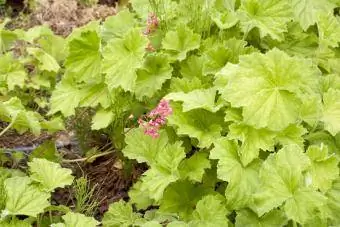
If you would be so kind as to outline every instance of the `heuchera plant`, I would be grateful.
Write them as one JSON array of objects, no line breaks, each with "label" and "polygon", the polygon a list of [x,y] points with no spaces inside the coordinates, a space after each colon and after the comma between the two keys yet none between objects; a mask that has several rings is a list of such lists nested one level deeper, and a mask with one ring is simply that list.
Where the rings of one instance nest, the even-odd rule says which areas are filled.
[{"label": "heuchera plant", "polygon": [[[94,22],[76,30],[66,39],[67,53],[61,60],[60,80],[53,89],[49,104],[49,115],[67,117],[73,116],[77,107],[92,108],[95,112],[92,121],[92,130],[103,130],[111,135],[112,141],[125,157],[148,165],[148,169],[130,189],[128,201],[120,201],[112,204],[102,220],[103,226],[312,226],[340,226],[340,188],[339,165],[340,133],[340,55],[339,46],[340,38],[339,1],[335,0],[228,0],[189,0],[185,1],[167,0],[130,0],[130,6],[102,23]],[[131,126],[130,114],[140,117],[140,128]],[[5,39],[6,47],[11,45],[11,40]],[[42,64],[42,69],[48,68],[50,64]]]}]

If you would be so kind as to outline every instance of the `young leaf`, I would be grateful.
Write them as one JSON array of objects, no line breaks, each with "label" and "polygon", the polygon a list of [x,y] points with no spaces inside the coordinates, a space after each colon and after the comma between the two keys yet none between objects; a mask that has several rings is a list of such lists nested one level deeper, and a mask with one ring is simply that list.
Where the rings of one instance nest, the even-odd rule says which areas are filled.
[{"label": "young leaf", "polygon": [[291,5],[291,6],[294,11],[295,20],[299,22],[302,28],[306,31],[310,26],[315,24],[318,20],[318,15],[321,13],[328,13],[332,11],[336,6],[328,0],[292,0]]},{"label": "young leaf", "polygon": [[229,127],[229,131],[228,138],[238,140],[242,142],[242,145],[239,151],[238,151],[243,165],[245,166],[252,162],[253,160],[257,158],[259,154],[259,150],[261,149],[265,151],[273,151],[275,143],[274,141],[275,133],[267,129],[257,129],[242,123],[240,124],[233,123]]},{"label": "young leaf", "polygon": [[340,97],[340,90],[336,90],[332,88],[331,87],[323,96],[323,104],[324,102],[323,108],[323,112],[322,116],[321,121],[323,121],[325,125],[325,129],[330,132],[333,136],[340,132],[340,101],[338,97]]},{"label": "young leaf", "polygon": [[28,79],[27,74],[25,70],[23,65],[12,57],[11,54],[6,54],[1,56],[0,57],[0,87],[7,87],[9,91],[10,90],[14,90],[16,86],[23,88],[25,84],[25,80]]},{"label": "young leaf", "polygon": [[314,188],[319,189],[323,192],[327,192],[332,186],[332,182],[339,177],[339,170],[338,165],[339,161],[335,155],[328,155],[328,147],[322,144],[319,146],[310,146],[307,151],[307,155],[308,155],[312,163],[310,171],[311,176],[312,184]]},{"label": "young leaf", "polygon": [[138,99],[142,99],[144,96],[149,98],[153,96],[157,91],[161,89],[163,84],[169,79],[171,78],[173,68],[170,66],[168,58],[165,55],[155,54],[153,55],[148,55],[145,60],[143,67],[137,71],[137,77],[136,84],[135,93]]},{"label": "young leaf", "polygon": [[17,40],[18,36],[16,32],[5,29],[6,24],[10,21],[9,19],[5,19],[3,23],[0,24],[0,54],[4,53],[6,51],[11,47],[12,47],[16,40]]},{"label": "young leaf", "polygon": [[180,162],[185,158],[184,148],[182,147],[180,142],[176,142],[175,144],[169,144],[158,151],[154,159],[151,164],[151,168],[144,173],[142,180],[141,191],[149,191],[149,197],[155,200],[155,201],[159,201],[162,197],[164,191],[167,186],[171,183],[176,181],[180,178],[179,167]]},{"label": "young leaf", "polygon": [[103,69],[105,74],[106,72],[106,77],[105,81],[109,88],[110,91],[120,86],[126,91],[134,91],[137,77],[136,69],[142,66],[143,57],[146,51],[145,49],[147,45],[147,38],[142,35],[139,29],[135,28],[130,30],[123,38],[115,38],[111,40],[104,49],[103,54],[104,59],[103,62]]},{"label": "young leaf", "polygon": [[58,164],[44,159],[33,158],[33,160],[32,161],[28,163],[30,170],[31,176],[30,174],[31,179],[39,183],[42,190],[48,192],[53,192],[56,188],[61,187],[72,184],[74,177],[70,174],[73,172],[69,169],[63,168]]},{"label": "young leaf", "polygon": [[340,17],[332,15],[334,14],[332,13],[327,13],[329,14],[323,13],[325,14],[320,14],[319,17],[317,24],[318,24],[318,28],[319,34],[320,44],[336,48],[339,44],[340,40]]},{"label": "young leaf", "polygon": [[0,119],[4,121],[9,122],[12,126],[14,128],[20,133],[26,132],[28,128],[29,129],[31,130],[33,134],[39,134],[41,129],[40,125],[39,120],[41,116],[37,113],[32,111],[27,111],[24,107],[21,102],[17,97],[14,97],[9,100],[5,102],[0,103]]},{"label": "young leaf", "polygon": [[101,83],[89,83],[85,84],[79,88],[80,90],[81,100],[79,104],[82,107],[91,107],[95,108],[96,107],[100,104],[103,108],[109,108],[111,104],[111,100],[110,100],[112,92],[111,94],[110,94],[106,85],[107,84]]},{"label": "young leaf", "polygon": [[125,202],[122,199],[118,202],[112,203],[109,208],[109,209],[105,214],[102,222],[104,226],[111,227],[125,227],[132,226],[141,221],[142,219],[140,214],[134,213],[132,208],[130,204]]},{"label": "young leaf", "polygon": [[204,58],[203,71],[204,75],[213,74],[214,74],[222,69],[232,58],[233,53],[230,49],[225,47],[226,46],[222,44],[218,44],[211,48],[207,51],[204,54]]},{"label": "young leaf", "polygon": [[179,167],[180,174],[182,179],[186,178],[193,181],[197,182],[201,182],[206,169],[208,169],[211,167],[210,162],[207,156],[208,156],[207,153],[202,152],[198,152],[189,158],[182,161]]},{"label": "young leaf", "polygon": [[193,219],[190,223],[191,226],[203,227],[206,226],[228,226],[229,221],[227,217],[227,216],[229,212],[226,207],[223,200],[222,201],[221,196],[217,195],[207,195],[198,202],[196,206],[196,209],[193,214]]},{"label": "young leaf", "polygon": [[225,193],[227,201],[228,207],[235,209],[239,209],[248,206],[252,201],[254,192],[256,191],[259,184],[258,172],[260,165],[259,161],[255,161],[247,166],[243,166],[238,154],[238,146],[235,142],[228,140],[225,138],[214,142],[215,147],[212,150],[209,159],[218,159],[217,170],[217,175],[219,179],[229,182]]},{"label": "young leaf", "polygon": [[101,223],[97,221],[94,218],[85,216],[84,214],[70,212],[62,216],[62,218],[64,221],[64,223],[60,223],[52,225],[52,226],[59,227],[60,224],[60,227],[85,227],[83,226],[90,227],[95,227],[99,225]]},{"label": "young leaf", "polygon": [[122,151],[125,156],[131,159],[135,159],[139,162],[146,162],[150,165],[154,164],[155,158],[158,152],[166,147],[168,142],[168,138],[165,131],[161,131],[159,136],[156,140],[150,136],[144,134],[143,130],[140,128],[136,128],[138,129],[133,129],[128,132],[126,136],[125,142],[127,145]]},{"label": "young leaf", "polygon": [[186,112],[183,112],[180,107],[176,106],[174,109],[174,113],[167,119],[170,125],[176,126],[177,130],[177,134],[182,135],[187,135],[194,138],[197,138],[199,142],[199,147],[209,147],[215,140],[221,136],[222,127],[221,126],[223,123],[223,116],[220,112],[214,113],[208,111],[203,109],[197,109]]},{"label": "young leaf", "polygon": [[69,54],[66,60],[65,64],[66,70],[70,72],[75,74],[74,78],[78,81],[85,81],[83,82],[96,81],[101,75],[101,62],[100,43],[100,39],[96,31],[83,31],[80,36],[73,39],[69,42]]},{"label": "young leaf", "polygon": [[124,38],[124,37],[128,32],[128,31],[136,25],[135,15],[127,10],[124,10],[120,11],[115,15],[107,18],[103,24],[101,31],[101,35],[102,39],[106,42],[110,41],[113,38]]},{"label": "young leaf", "polygon": [[165,190],[162,200],[160,202],[160,212],[169,213],[174,213],[178,214],[181,220],[190,220],[191,216],[196,204],[203,196],[208,194],[209,190],[199,185],[192,184],[188,181],[179,181],[172,184]]},{"label": "young leaf", "polygon": [[109,126],[113,119],[114,115],[113,111],[109,109],[108,110],[102,109],[98,109],[96,113],[92,120],[91,130],[97,130],[105,128]]},{"label": "young leaf", "polygon": [[59,111],[66,117],[73,115],[75,113],[75,109],[79,104],[82,98],[82,95],[80,91],[75,84],[69,80],[63,80],[62,82],[58,84],[52,94],[51,101],[50,99],[51,107],[49,113],[50,115],[58,112]]},{"label": "young leaf", "polygon": [[188,52],[192,50],[198,49],[200,45],[200,37],[198,34],[194,34],[193,31],[186,26],[182,25],[178,25],[175,31],[171,31],[167,32],[162,44],[163,49],[168,50],[173,55],[175,59],[181,61],[185,59]]},{"label": "young leaf", "polygon": [[199,89],[186,93],[182,92],[170,93],[163,98],[170,100],[183,102],[182,107],[183,105],[183,112],[187,112],[194,109],[199,109],[201,108],[207,110],[211,112],[216,112],[223,106],[219,105],[216,105],[215,102],[216,93],[216,89],[212,88],[208,89]]},{"label": "young leaf", "polygon": [[48,201],[50,197],[50,193],[40,191],[36,186],[32,185],[30,178],[26,177],[13,177],[6,180],[4,184],[5,186],[7,196],[6,203],[6,209],[9,214],[14,215],[25,215],[35,217],[44,211],[44,209],[50,205]]},{"label": "young leaf", "polygon": [[241,27],[242,31],[246,34],[255,27],[259,29],[261,39],[267,35],[274,39],[281,41],[284,39],[283,33],[287,31],[287,24],[292,18],[292,13],[291,8],[287,1],[275,0],[249,0],[245,1],[242,1],[238,12],[241,23]]},{"label": "young leaf", "polygon": [[[241,56],[239,65],[234,65],[228,64],[219,75],[219,80],[217,86],[222,93],[222,97],[231,103],[232,107],[243,107],[243,114],[244,122],[257,128],[267,127],[272,130],[279,131],[289,126],[290,124],[295,123],[299,116],[299,111],[302,101],[300,98],[310,95],[314,95],[318,92],[319,72],[317,68],[308,60],[288,56],[283,52],[275,49],[266,53],[265,55],[256,53],[248,55]],[[223,87],[222,83],[226,80],[228,85]]]},{"label": "young leaf", "polygon": [[38,66],[40,70],[44,71],[44,70],[57,73],[59,71],[60,67],[56,60],[50,55],[41,49],[39,48],[27,48],[27,52],[31,55],[36,58],[39,63]]},{"label": "young leaf", "polygon": [[210,16],[211,18],[215,23],[218,27],[218,28],[222,30],[230,28],[236,25],[239,21],[239,19],[237,15],[233,10],[223,9],[213,9]]},{"label": "young leaf", "polygon": [[326,204],[326,197],[319,192],[312,189],[309,185],[308,175],[306,179],[303,174],[310,166],[310,161],[307,155],[296,145],[289,145],[281,149],[278,153],[270,155],[263,164],[260,171],[260,178],[263,184],[260,190],[260,192],[255,195],[255,209],[258,215],[260,216],[276,207],[277,207],[284,203],[284,209],[287,217],[299,223],[304,224],[312,217],[316,210],[322,210],[322,206]]},{"label": "young leaf", "polygon": [[256,227],[268,227],[275,226],[279,227],[280,226],[284,226],[287,224],[288,220],[284,213],[280,210],[273,210],[270,212],[266,214],[261,217],[258,217],[257,214],[252,211],[248,209],[244,209],[237,212],[235,227],[251,226]]}]

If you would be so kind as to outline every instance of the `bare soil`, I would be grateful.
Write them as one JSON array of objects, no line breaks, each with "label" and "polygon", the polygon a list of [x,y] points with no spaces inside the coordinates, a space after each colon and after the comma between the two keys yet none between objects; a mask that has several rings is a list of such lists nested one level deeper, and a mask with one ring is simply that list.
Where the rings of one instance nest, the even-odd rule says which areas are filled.
[{"label": "bare soil", "polygon": [[38,4],[34,10],[27,9],[23,3],[23,0],[17,0],[13,1],[8,1],[8,7],[11,7],[14,17],[10,27],[13,28],[18,28],[27,29],[39,25],[45,24],[49,25],[54,32],[59,35],[66,36],[71,33],[74,28],[82,26],[93,20],[104,20],[105,18],[116,14],[116,6],[117,0],[103,0],[99,1],[99,4],[89,7],[81,4],[76,0],[40,0]]}]

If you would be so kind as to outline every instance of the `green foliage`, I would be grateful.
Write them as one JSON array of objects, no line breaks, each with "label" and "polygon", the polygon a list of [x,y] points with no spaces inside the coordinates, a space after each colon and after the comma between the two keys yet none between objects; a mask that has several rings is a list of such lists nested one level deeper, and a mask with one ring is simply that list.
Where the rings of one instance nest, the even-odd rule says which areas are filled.
[{"label": "green foliage", "polygon": [[[340,209],[339,192],[340,117],[339,18],[339,0],[243,0],[235,1],[213,0],[184,1],[166,0],[130,0],[129,9],[122,10],[114,17],[110,17],[102,24],[94,22],[77,29],[66,39],[55,36],[44,26],[24,31],[9,31],[4,28],[6,21],[0,26],[0,94],[3,101],[0,105],[0,119],[20,132],[28,130],[39,133],[41,129],[61,129],[60,116],[70,118],[82,108],[86,108],[94,113],[87,127],[109,133],[115,148],[127,158],[146,164],[148,168],[129,191],[130,201],[113,203],[103,218],[104,226],[249,226],[336,226],[340,224],[339,215]],[[5,191],[18,177],[4,177],[0,193],[6,192],[6,200],[0,201],[4,216],[11,215],[11,220],[5,219],[6,223],[17,222],[13,216],[23,214],[34,216],[44,211],[27,203],[26,195],[30,195],[33,203],[47,206],[48,192],[72,182],[70,172],[46,161],[32,159],[30,165],[31,177],[20,178],[23,182],[15,195]],[[148,135],[143,127],[137,127],[139,117],[150,125],[157,116],[147,115],[161,99],[169,100],[172,112],[165,120],[167,125],[159,130],[159,136],[155,138]],[[95,220],[69,212],[57,226],[78,225],[96,225]],[[48,112],[51,121],[33,111],[32,105],[42,106],[45,99],[44,112]],[[32,94],[44,94],[34,101],[27,99]],[[23,206],[7,204],[17,199]],[[25,41],[25,45],[18,47],[15,41]],[[27,69],[33,65],[35,70]]]},{"label": "green foliage", "polygon": [[34,158],[33,161],[28,163],[30,167],[30,175],[28,176],[18,171],[4,169],[0,169],[1,178],[0,179],[1,207],[2,212],[0,221],[0,225],[7,225],[12,226],[16,221],[16,215],[23,215],[31,217],[33,221],[39,214],[43,214],[50,205],[49,200],[51,196],[51,192],[55,190],[58,187],[62,187],[72,183],[73,177],[70,170],[62,168],[56,163],[42,159]]}]

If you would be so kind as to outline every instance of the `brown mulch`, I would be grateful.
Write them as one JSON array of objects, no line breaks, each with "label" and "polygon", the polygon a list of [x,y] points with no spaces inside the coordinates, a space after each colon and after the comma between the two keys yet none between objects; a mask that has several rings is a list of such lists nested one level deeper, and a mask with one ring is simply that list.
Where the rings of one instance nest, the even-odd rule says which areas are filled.
[{"label": "brown mulch", "polygon": [[[27,29],[39,25],[47,24],[55,33],[59,35],[66,36],[70,34],[73,29],[84,25],[91,21],[98,20],[104,20],[106,17],[111,16],[116,14],[116,10],[115,6],[117,1],[100,1],[103,3],[88,7],[82,5],[76,0],[42,0],[37,3],[37,7],[32,12],[28,12],[25,17],[17,16],[21,14],[14,14],[18,17],[15,17],[9,26],[12,29],[18,28]],[[12,5],[16,11],[20,11],[20,5],[21,4],[17,3]],[[17,2],[23,2],[21,1],[17,0]]]},{"label": "brown mulch", "polygon": [[128,193],[127,195],[129,189],[147,169],[147,166],[142,164],[136,164],[131,166],[131,170],[127,171],[122,168],[122,164],[118,156],[112,155],[113,156],[103,157],[99,158],[92,163],[86,164],[83,170],[86,174],[89,180],[92,185],[97,185],[96,193],[99,199],[99,212],[101,216],[105,211],[107,211],[109,204],[124,199],[128,199]]},{"label": "brown mulch", "polygon": [[16,132],[17,131],[11,130],[7,132],[2,136],[0,136],[0,148],[11,148],[9,149],[20,147],[28,147],[36,145],[41,143],[44,141],[52,138],[52,136],[46,133],[42,133],[41,135],[37,136],[34,135],[28,132],[21,135]]},{"label": "brown mulch", "polygon": [[[86,176],[91,186],[95,188],[94,194],[92,200],[98,201],[98,205],[95,210],[96,217],[100,219],[108,209],[110,204],[118,201],[122,199],[127,201],[128,197],[128,192],[131,187],[147,169],[146,164],[138,164],[136,163],[132,165],[129,171],[123,169],[123,164],[116,154],[114,154],[98,158],[92,163],[73,163],[71,167],[68,163],[67,167],[72,169],[77,178],[80,177]],[[74,192],[71,187],[59,189],[53,194],[53,203],[56,205],[64,205],[72,207],[75,201],[74,196]]]}]

